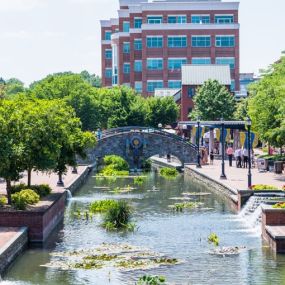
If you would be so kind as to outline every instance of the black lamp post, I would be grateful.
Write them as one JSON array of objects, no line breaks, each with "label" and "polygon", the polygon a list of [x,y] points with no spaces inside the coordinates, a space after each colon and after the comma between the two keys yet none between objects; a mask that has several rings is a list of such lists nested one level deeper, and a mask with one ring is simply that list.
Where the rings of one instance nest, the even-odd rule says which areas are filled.
[{"label": "black lamp post", "polygon": [[198,129],[197,134],[197,140],[196,138],[198,148],[197,159],[197,163],[196,167],[199,168],[201,168],[200,157],[200,141],[199,143],[200,137],[200,118],[197,118],[197,125]]},{"label": "black lamp post", "polygon": [[249,117],[248,117],[246,121],[247,130],[248,134],[247,146],[248,152],[248,183],[248,187],[249,189],[252,185],[252,181],[251,164],[251,121]]},{"label": "black lamp post", "polygon": [[222,117],[221,121],[222,127],[222,135],[221,133],[222,137],[222,172],[220,178],[221,179],[227,179],[226,175],[225,174],[225,141],[224,141],[225,139],[224,134],[225,128],[224,124],[224,120]]}]

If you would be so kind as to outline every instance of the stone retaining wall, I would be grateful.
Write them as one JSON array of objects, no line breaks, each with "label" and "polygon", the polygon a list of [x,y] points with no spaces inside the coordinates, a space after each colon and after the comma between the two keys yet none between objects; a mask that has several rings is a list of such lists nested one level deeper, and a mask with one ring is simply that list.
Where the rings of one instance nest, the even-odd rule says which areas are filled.
[{"label": "stone retaining wall", "polygon": [[83,172],[82,174],[81,174],[72,181],[69,185],[65,187],[65,189],[70,191],[72,194],[76,192],[86,181],[88,178],[89,174],[92,170],[93,166],[88,166]]},{"label": "stone retaining wall", "polygon": [[25,227],[19,229],[19,233],[15,234],[15,237],[9,241],[5,247],[0,249],[0,275],[4,274],[10,265],[15,259],[15,258],[23,252],[27,246],[28,240],[28,229]]},{"label": "stone retaining wall", "polygon": [[188,167],[185,167],[184,170],[185,175],[189,176],[194,180],[199,182],[206,186],[206,187],[211,189],[211,190],[223,195],[226,198],[231,202],[230,206],[236,213],[239,209],[238,202],[238,196],[236,192],[232,189],[207,176],[203,174]]}]

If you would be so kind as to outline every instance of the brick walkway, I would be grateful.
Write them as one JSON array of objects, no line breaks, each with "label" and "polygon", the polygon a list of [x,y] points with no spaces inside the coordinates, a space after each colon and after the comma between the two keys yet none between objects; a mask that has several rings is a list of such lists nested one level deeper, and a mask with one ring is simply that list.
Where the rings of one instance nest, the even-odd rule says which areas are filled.
[{"label": "brick walkway", "polygon": [[[49,184],[56,191],[61,191],[64,189],[61,187],[57,187],[56,183],[57,185],[58,178],[57,174],[53,173],[48,174],[40,172],[33,172],[32,175],[32,184]],[[72,172],[72,168],[69,168],[67,174],[63,176],[63,180],[65,185],[66,186],[72,182],[75,179],[83,172],[84,172],[87,167],[88,166],[80,166],[76,169],[78,169],[78,174],[73,174]],[[0,194],[6,194],[6,183],[2,181],[1,183],[0,181]],[[17,183],[21,182],[26,184],[27,182],[27,173],[24,173],[23,178],[18,182]]]},{"label": "brick walkway", "polygon": [[[204,165],[201,169],[197,169],[195,165],[188,165],[186,166],[207,176],[218,181],[231,188],[241,190],[247,190],[248,169],[238,168],[234,167],[229,167],[227,160],[225,163],[225,173],[227,177],[227,180],[220,180],[221,170],[221,161],[214,161],[214,165]],[[284,184],[285,186],[285,174],[275,174],[271,172],[258,172],[257,168],[252,168],[252,184],[266,184],[275,186],[280,190]]]}]

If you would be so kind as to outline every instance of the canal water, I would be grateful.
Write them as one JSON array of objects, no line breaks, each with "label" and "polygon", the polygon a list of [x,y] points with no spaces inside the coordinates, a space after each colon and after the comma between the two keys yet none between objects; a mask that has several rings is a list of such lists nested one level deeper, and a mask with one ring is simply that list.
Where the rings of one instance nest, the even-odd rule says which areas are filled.
[{"label": "canal water", "polygon": [[[98,285],[117,284],[135,284],[139,277],[146,274],[153,275],[164,275],[170,284],[229,284],[233,285],[242,284],[285,284],[285,257],[281,255],[274,255],[268,248],[263,246],[259,233],[249,227],[242,217],[232,213],[223,197],[191,181],[189,177],[180,176],[173,180],[168,180],[159,176],[153,172],[148,175],[145,182],[139,186],[134,184],[134,180],[130,178],[113,181],[91,177],[85,185],[70,201],[66,211],[63,224],[52,237],[44,249],[29,249],[20,257],[16,261],[5,277],[3,284],[38,284],[42,285],[81,284],[94,284]],[[42,267],[42,265],[49,264],[59,258],[53,254],[59,252],[69,252],[75,250],[91,250],[104,244],[125,244],[142,247],[171,258],[178,258],[182,264],[165,266],[148,270],[123,271],[113,267],[88,270],[83,269],[67,270],[60,268]],[[74,212],[80,209],[86,209],[92,201],[103,199],[124,199],[130,202],[134,209],[134,220],[137,226],[136,232],[130,233],[121,233],[107,232],[100,227],[102,215],[97,215],[88,221],[74,217]],[[229,256],[219,256],[211,254],[214,246],[208,243],[208,235],[213,232],[220,238],[220,246],[246,246],[246,250],[242,251],[239,255]],[[175,213],[169,206],[179,201],[185,192],[207,192],[211,195],[199,196],[188,196],[203,204],[199,208]],[[128,193],[111,192],[117,187],[124,187],[128,186],[138,188]]]}]

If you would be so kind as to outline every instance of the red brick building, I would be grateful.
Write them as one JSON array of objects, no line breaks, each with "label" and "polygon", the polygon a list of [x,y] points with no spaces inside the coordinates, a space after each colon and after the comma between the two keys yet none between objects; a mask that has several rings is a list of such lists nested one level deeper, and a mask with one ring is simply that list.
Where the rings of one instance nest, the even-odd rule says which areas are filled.
[{"label": "red brick building", "polygon": [[181,65],[186,64],[226,64],[230,66],[231,74],[231,87],[233,91],[239,90],[239,67],[240,63],[239,40],[238,2],[223,2],[219,0],[151,0],[119,0],[120,6],[117,19],[112,19],[105,21],[101,21],[102,51],[102,80],[103,86],[126,85],[132,87],[146,96],[153,95],[156,88],[181,88]]}]

